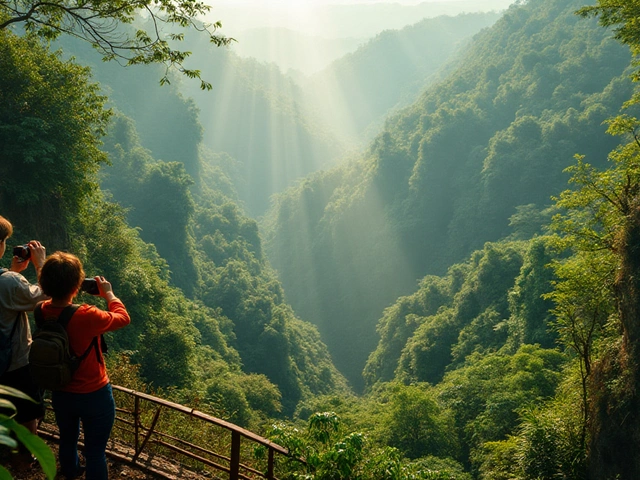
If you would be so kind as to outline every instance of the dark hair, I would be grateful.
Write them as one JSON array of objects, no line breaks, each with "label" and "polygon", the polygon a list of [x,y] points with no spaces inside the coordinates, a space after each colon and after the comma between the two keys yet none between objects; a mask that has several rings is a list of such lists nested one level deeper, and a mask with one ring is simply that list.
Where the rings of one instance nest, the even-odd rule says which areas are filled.
[{"label": "dark hair", "polygon": [[44,293],[54,299],[60,299],[65,297],[70,294],[77,292],[80,287],[85,275],[81,261],[75,255],[63,252],[55,252],[47,258],[41,270],[39,280],[40,285]]},{"label": "dark hair", "polygon": [[0,241],[1,241],[11,236],[13,232],[12,224],[5,218],[1,216],[0,217]]}]

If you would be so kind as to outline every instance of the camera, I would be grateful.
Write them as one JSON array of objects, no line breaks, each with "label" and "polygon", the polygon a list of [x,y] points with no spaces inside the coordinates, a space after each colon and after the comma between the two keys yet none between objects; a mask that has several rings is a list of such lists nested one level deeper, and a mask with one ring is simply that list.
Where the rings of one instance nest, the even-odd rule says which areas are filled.
[{"label": "camera", "polygon": [[85,292],[92,295],[99,295],[99,290],[97,282],[94,278],[85,278],[82,283],[81,286],[81,291]]},{"label": "camera", "polygon": [[23,260],[26,260],[30,258],[31,254],[30,248],[26,245],[21,245],[13,248],[13,255]]}]

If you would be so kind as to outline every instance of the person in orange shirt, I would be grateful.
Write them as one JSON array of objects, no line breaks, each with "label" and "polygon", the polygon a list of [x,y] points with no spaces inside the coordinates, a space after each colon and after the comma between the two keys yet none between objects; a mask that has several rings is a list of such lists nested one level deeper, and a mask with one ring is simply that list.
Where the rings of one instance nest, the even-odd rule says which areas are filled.
[{"label": "person in orange shirt", "polygon": [[[80,305],[68,322],[67,329],[71,350],[79,357],[91,347],[96,352],[89,352],[73,375],[72,380],[60,390],[52,391],[52,403],[60,435],[59,461],[61,473],[68,479],[76,478],[84,470],[80,467],[77,449],[81,421],[84,433],[86,473],[86,480],[108,480],[108,472],[105,450],[115,419],[115,404],[102,353],[101,341],[93,342],[103,333],[120,329],[130,323],[130,317],[124,305],[114,294],[110,283],[99,275],[96,279],[100,296],[107,301],[108,312],[87,304]],[[41,309],[45,318],[59,316],[63,309],[70,304],[78,293],[85,276],[82,264],[76,256],[62,252],[56,252],[47,258],[41,270],[39,282],[43,292],[52,298],[42,303]]]}]

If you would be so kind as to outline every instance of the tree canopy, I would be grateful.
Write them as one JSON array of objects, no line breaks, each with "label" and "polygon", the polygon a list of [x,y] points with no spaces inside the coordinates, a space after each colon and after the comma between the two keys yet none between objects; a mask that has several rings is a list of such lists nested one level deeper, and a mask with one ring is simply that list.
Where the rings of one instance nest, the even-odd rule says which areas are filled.
[{"label": "tree canopy", "polygon": [[[211,7],[203,2],[187,0],[95,0],[88,2],[81,0],[0,0],[0,31],[14,25],[22,25],[26,32],[51,40],[62,34],[67,34],[89,42],[102,55],[104,60],[116,60],[128,65],[158,63],[164,63],[167,68],[160,82],[169,83],[168,71],[174,67],[189,78],[200,78],[200,70],[185,68],[183,64],[190,52],[174,48],[173,44],[183,40],[184,36],[180,29],[190,28],[207,34],[211,42],[217,46],[226,45],[233,40],[215,32],[222,26],[220,22],[204,23],[201,18],[210,11]],[[201,88],[210,89],[211,85],[201,79]],[[163,33],[163,27],[169,31]]]}]

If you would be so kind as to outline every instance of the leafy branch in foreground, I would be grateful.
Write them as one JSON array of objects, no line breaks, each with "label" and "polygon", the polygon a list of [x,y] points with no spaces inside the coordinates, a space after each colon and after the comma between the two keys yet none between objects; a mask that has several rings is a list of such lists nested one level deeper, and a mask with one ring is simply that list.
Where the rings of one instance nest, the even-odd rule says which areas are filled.
[{"label": "leafy branch in foreground", "polygon": [[[289,450],[291,457],[279,466],[280,478],[293,480],[470,480],[470,475],[464,473],[456,462],[448,458],[439,458],[428,455],[413,461],[403,458],[401,451],[396,448],[377,443],[367,435],[359,432],[348,432],[338,415],[333,412],[316,412],[309,417],[307,429],[300,430],[282,423],[273,425],[269,437]],[[256,450],[256,456],[264,456],[265,450]],[[305,460],[301,462],[295,458]]]},{"label": "leafy branch in foreground", "polygon": [[[170,69],[175,68],[187,77],[200,79],[201,89],[211,89],[211,85],[201,79],[199,70],[185,68],[183,64],[191,52],[174,49],[169,43],[183,41],[183,33],[167,33],[175,28],[191,29],[208,35],[211,43],[217,46],[227,46],[233,39],[216,33],[221,26],[221,22],[205,23],[198,19],[210,11],[211,6],[196,0],[55,0],[0,0],[0,31],[13,25],[22,24],[27,32],[51,41],[62,34],[67,34],[88,42],[103,55],[104,61],[115,60],[127,65],[161,63],[166,66],[165,74],[160,81],[161,85],[169,82],[168,73]],[[128,34],[123,26],[132,24],[139,18],[145,19],[150,31],[138,29]]]},{"label": "leafy branch in foreground", "polygon": [[[17,423],[13,417],[16,410],[14,405],[10,401],[5,398],[0,398],[0,407],[4,410],[9,410],[15,412],[10,416],[0,413],[0,445],[12,449],[16,449],[19,441],[36,457],[48,479],[52,480],[56,474],[56,463],[54,455],[44,441],[37,436],[32,434],[28,429]],[[33,401],[30,397],[16,389],[6,386],[0,384],[0,395],[21,398],[26,400]],[[0,480],[11,479],[12,477],[8,470],[0,465]],[[11,434],[17,436],[17,441]]]}]

